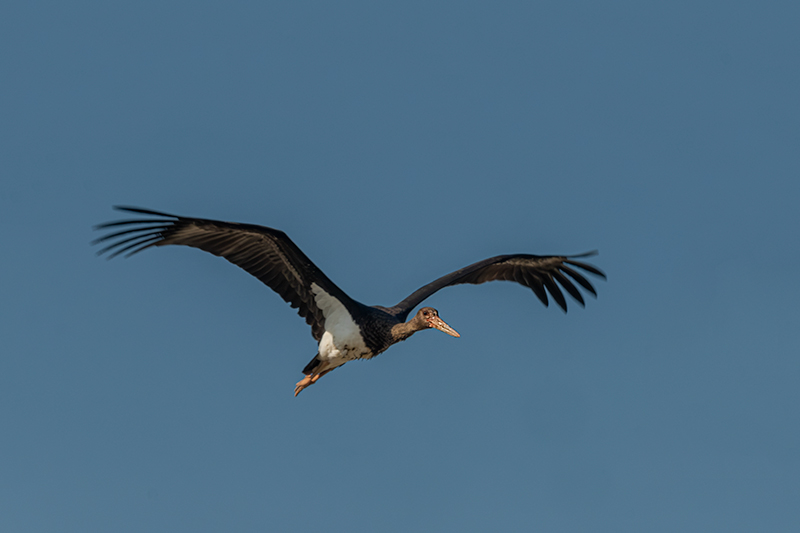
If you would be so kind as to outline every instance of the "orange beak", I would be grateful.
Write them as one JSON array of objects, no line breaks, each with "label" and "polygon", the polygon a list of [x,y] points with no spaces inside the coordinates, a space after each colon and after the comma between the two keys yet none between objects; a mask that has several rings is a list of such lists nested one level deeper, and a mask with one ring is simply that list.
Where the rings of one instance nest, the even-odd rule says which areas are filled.
[{"label": "orange beak", "polygon": [[428,320],[429,327],[435,328],[454,337],[460,337],[460,334],[457,332],[437,316],[435,316]]}]

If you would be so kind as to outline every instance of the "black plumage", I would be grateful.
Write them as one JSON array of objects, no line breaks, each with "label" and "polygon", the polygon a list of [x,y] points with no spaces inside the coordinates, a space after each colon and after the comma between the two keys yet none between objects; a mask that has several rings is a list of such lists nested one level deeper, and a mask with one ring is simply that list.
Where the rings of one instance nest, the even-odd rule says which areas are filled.
[{"label": "black plumage", "polygon": [[351,359],[372,357],[419,330],[434,327],[455,336],[459,335],[438,318],[436,310],[423,307],[411,321],[406,322],[409,313],[427,298],[444,287],[460,284],[477,284],[498,280],[513,281],[530,288],[546,307],[549,303],[548,294],[566,313],[567,303],[562,288],[582,306],[586,303],[575,283],[596,297],[595,289],[579,270],[604,278],[604,274],[594,266],[578,260],[595,253],[567,256],[541,256],[526,254],[501,255],[479,261],[442,277],[420,288],[393,307],[367,306],[352,299],[326,276],[282,231],[262,226],[177,216],[150,210],[130,207],[116,207],[120,210],[156,218],[141,218],[111,222],[99,225],[95,229],[114,230],[95,240],[93,244],[109,242],[98,254],[108,254],[108,259],[123,254],[130,256],[150,247],[175,244],[194,247],[224,258],[253,275],[275,291],[299,313],[311,327],[314,338],[320,342],[321,352],[326,329],[326,314],[337,313],[338,301],[359,328],[361,348],[333,343],[338,359],[334,361],[318,354],[305,369],[307,384],[299,387],[298,392],[332,369]]}]

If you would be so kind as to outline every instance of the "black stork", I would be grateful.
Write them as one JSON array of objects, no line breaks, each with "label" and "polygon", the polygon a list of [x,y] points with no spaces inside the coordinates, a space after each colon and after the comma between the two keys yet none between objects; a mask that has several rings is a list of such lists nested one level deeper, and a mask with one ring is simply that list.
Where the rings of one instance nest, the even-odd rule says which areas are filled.
[{"label": "black stork", "polygon": [[98,225],[94,229],[123,228],[96,239],[92,244],[112,240],[111,244],[98,251],[98,256],[110,252],[109,259],[126,252],[128,257],[152,246],[179,245],[194,247],[224,258],[259,279],[294,307],[311,327],[313,336],[319,343],[318,352],[302,371],[305,376],[295,387],[295,396],[329,372],[351,360],[372,358],[418,331],[434,328],[455,337],[461,336],[440,318],[436,309],[424,306],[410,320],[405,321],[410,312],[425,299],[444,287],[460,284],[477,284],[497,280],[513,281],[530,288],[544,305],[548,307],[548,292],[563,311],[567,312],[567,304],[559,285],[583,306],[585,301],[573,281],[596,297],[596,290],[577,268],[603,278],[605,274],[594,266],[575,260],[597,253],[593,252],[570,256],[541,256],[525,254],[502,255],[482,260],[446,275],[420,288],[393,307],[367,306],[352,299],[328,278],[282,231],[262,226],[185,217],[139,208],[119,206],[118,210],[155,217],[116,221]]}]

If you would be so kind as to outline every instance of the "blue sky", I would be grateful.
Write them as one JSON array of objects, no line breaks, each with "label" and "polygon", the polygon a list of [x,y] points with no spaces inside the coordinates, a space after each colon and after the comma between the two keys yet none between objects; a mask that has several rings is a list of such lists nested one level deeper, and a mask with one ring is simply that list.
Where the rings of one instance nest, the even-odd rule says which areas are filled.
[{"label": "blue sky", "polygon": [[[796,531],[800,526],[800,344],[798,210],[800,195],[800,7],[794,2],[333,2],[33,2],[6,3],[0,9],[0,233],[4,250],[0,268],[0,531],[91,531]],[[609,274],[585,309],[546,309],[524,288],[507,282],[449,288],[427,300],[463,337],[424,331],[372,361],[349,363],[294,399],[291,391],[316,347],[308,328],[277,295],[225,261],[193,249],[164,248],[109,262],[94,256],[92,225],[116,218],[114,204],[134,205],[192,216],[261,224],[283,229],[345,292],[367,304],[394,305],[419,286],[474,261],[501,253],[576,253],[598,248],[594,263]]]}]

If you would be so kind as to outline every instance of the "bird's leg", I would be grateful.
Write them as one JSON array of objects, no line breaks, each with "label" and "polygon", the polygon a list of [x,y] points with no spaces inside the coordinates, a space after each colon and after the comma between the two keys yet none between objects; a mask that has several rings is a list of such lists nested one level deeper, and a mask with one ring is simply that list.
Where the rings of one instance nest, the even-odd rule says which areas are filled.
[{"label": "bird's leg", "polygon": [[329,369],[318,373],[315,373],[306,375],[303,379],[296,384],[294,396],[296,397],[302,390],[312,385],[317,382],[320,378],[332,370],[333,369]]},{"label": "bird's leg", "polygon": [[329,372],[331,371],[329,370],[327,370],[320,373],[316,374],[311,377],[311,384],[317,383],[316,382],[316,381]]}]

